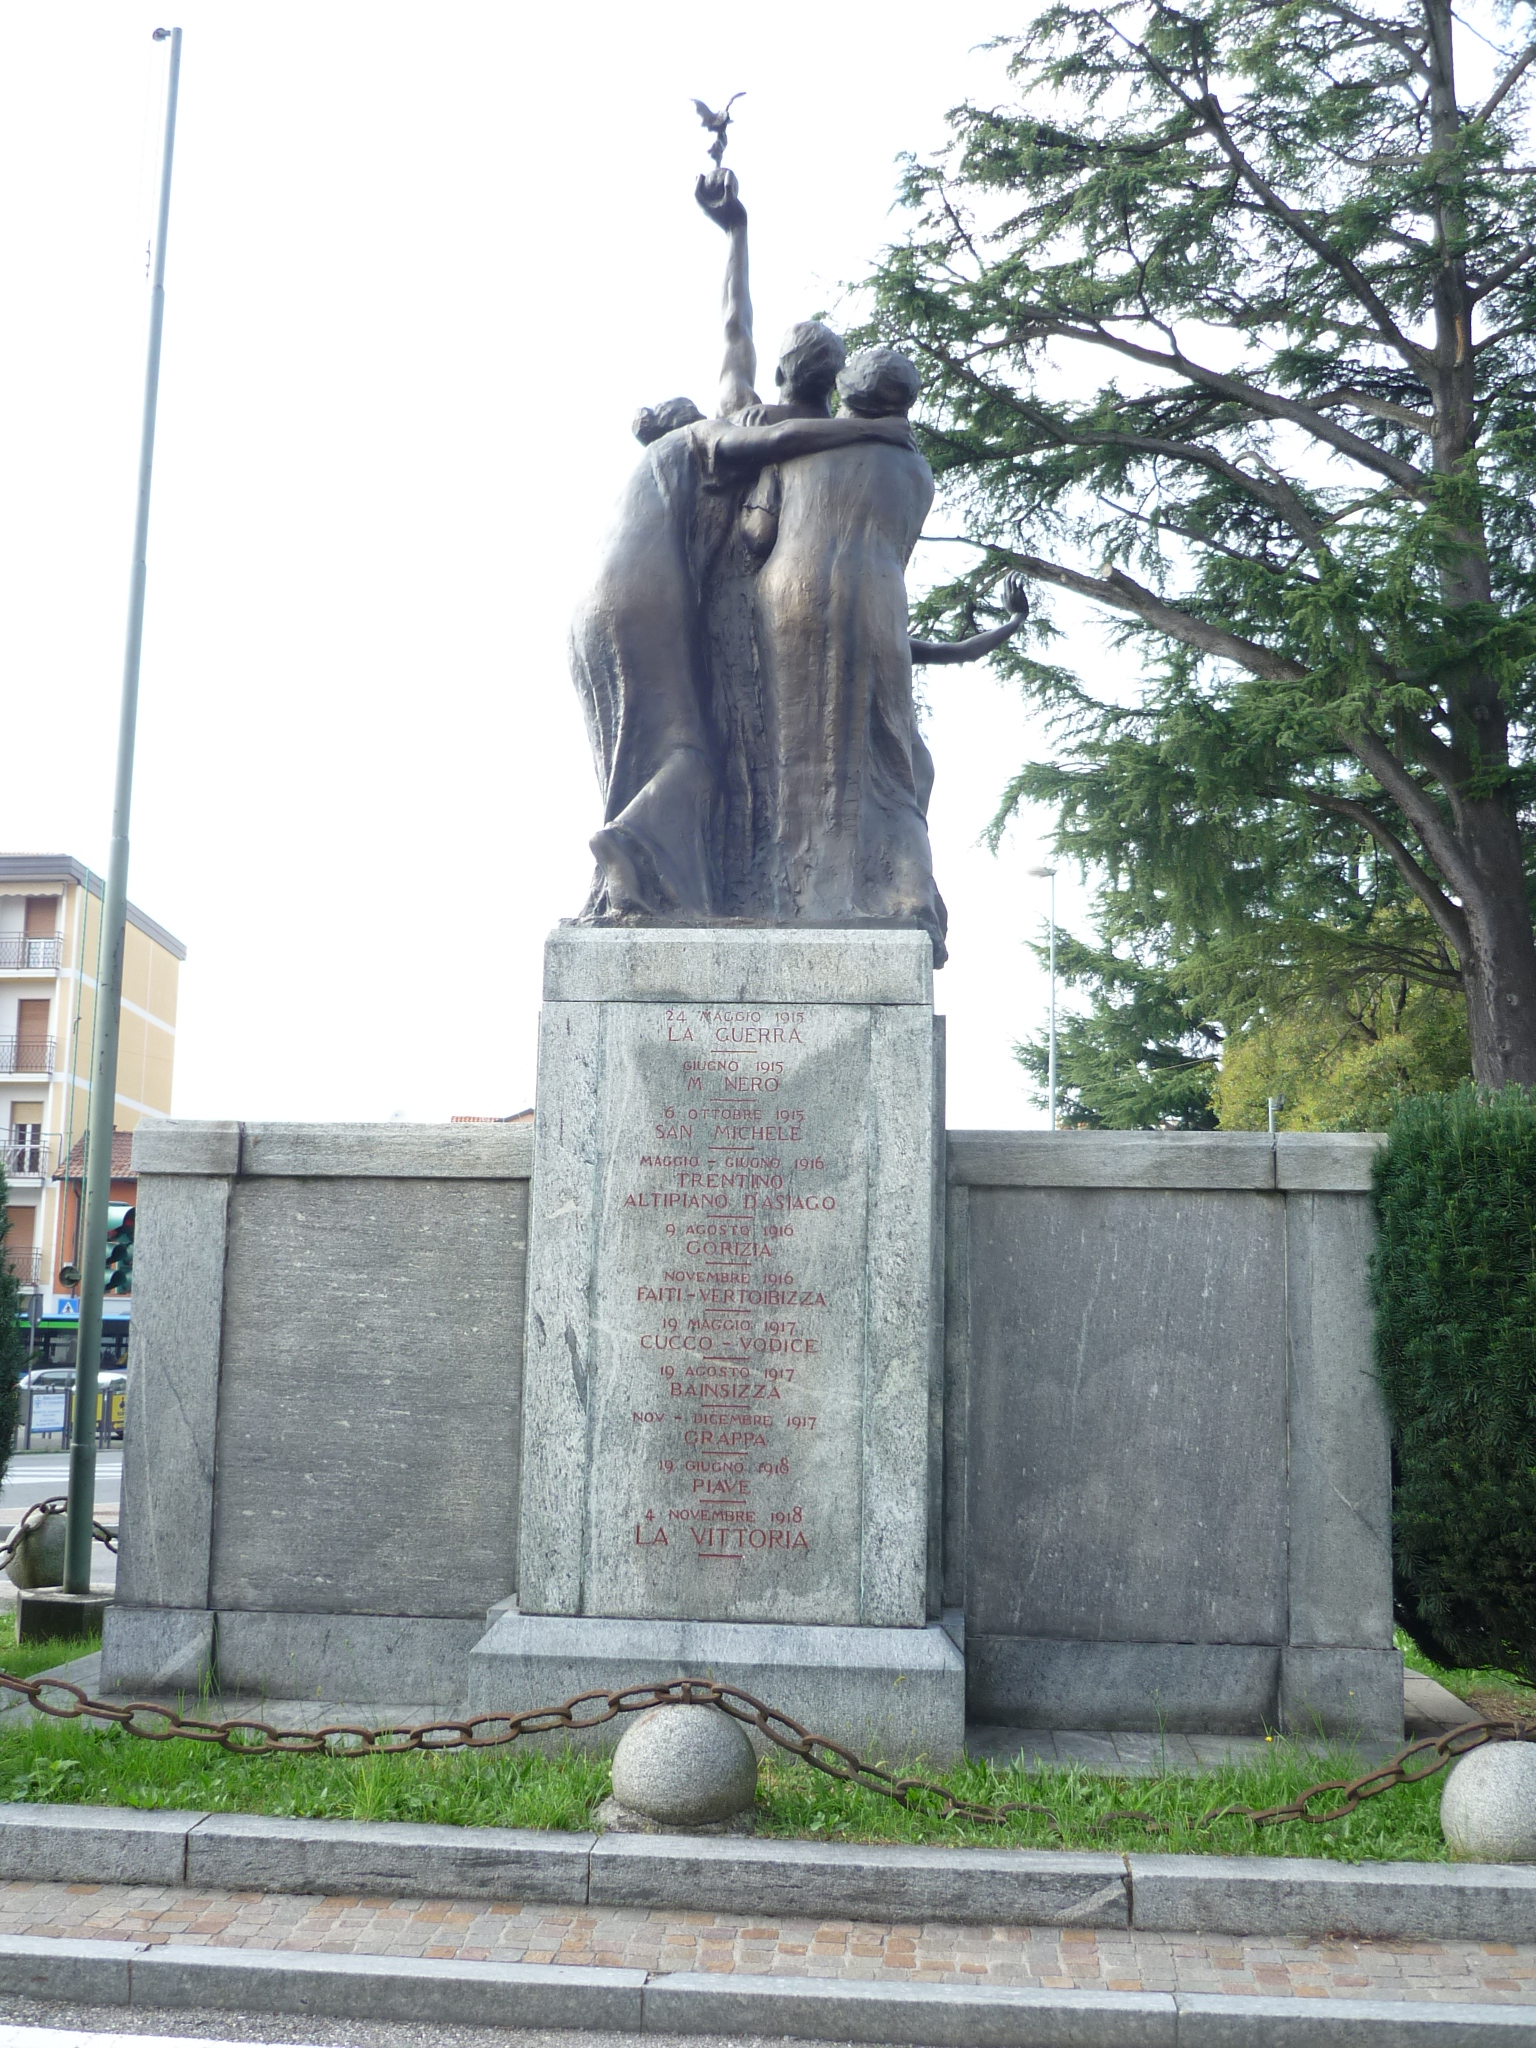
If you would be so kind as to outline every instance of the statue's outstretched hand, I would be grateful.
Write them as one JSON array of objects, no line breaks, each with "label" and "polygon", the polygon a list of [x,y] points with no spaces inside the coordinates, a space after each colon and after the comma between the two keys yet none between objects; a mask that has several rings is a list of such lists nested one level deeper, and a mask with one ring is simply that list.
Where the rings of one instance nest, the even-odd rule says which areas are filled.
[{"label": "statue's outstretched hand", "polygon": [[900,415],[885,415],[866,419],[862,423],[868,438],[909,449],[916,449],[915,437],[909,419]]},{"label": "statue's outstretched hand", "polygon": [[747,223],[746,211],[739,198],[737,178],[733,171],[718,169],[710,174],[701,174],[696,182],[695,197],[700,207],[723,231],[731,232]]},{"label": "statue's outstretched hand", "polygon": [[1011,615],[1005,623],[959,641],[935,642],[914,638],[909,642],[912,661],[916,664],[955,664],[973,661],[1002,647],[1021,629],[1030,612],[1026,578],[1015,572],[1005,577],[1002,593]]}]

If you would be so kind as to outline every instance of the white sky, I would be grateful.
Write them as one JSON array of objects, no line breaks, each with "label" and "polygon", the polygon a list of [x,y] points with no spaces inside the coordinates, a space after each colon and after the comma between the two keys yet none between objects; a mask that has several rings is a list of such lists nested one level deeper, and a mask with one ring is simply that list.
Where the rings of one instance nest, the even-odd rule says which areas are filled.
[{"label": "white sky", "polygon": [[[627,427],[636,405],[684,391],[712,410],[723,241],[691,202],[707,141],[688,102],[746,88],[729,149],[751,216],[754,297],[764,369],[789,321],[829,308],[892,236],[897,154],[936,146],[956,100],[998,96],[1001,60],[975,48],[1013,19],[995,0],[783,7],[751,17],[681,0],[559,9],[458,0],[425,7],[319,0],[289,12],[240,0],[197,0],[166,16],[122,0],[8,12],[0,124],[9,310],[0,338],[4,489],[0,494],[0,849],[71,852],[100,870],[106,859],[145,321],[144,268],[163,55],[149,32],[162,19],[185,28],[129,895],[187,943],[174,1104],[177,1115],[354,1119],[510,1112],[531,1102],[542,939],[584,896],[599,805],[564,650],[565,627],[622,479],[639,454]],[[997,859],[975,845],[1009,771],[1049,744],[1020,701],[983,667],[931,672],[935,866],[951,912],[951,962],[936,984],[950,1023],[950,1124],[1040,1125],[1008,1046],[1045,1020],[1046,980],[1022,944],[1043,929],[1045,817],[1017,829]],[[1087,629],[1067,652],[1097,682],[1104,642]],[[1060,909],[1071,923],[1082,898],[1063,875]]]}]

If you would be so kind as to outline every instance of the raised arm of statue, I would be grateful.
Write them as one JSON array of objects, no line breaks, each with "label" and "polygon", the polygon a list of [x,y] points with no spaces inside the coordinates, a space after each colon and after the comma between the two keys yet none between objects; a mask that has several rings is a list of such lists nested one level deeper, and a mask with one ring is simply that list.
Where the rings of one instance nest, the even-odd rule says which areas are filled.
[{"label": "raised arm of statue", "polygon": [[1002,645],[1020,630],[1029,615],[1027,587],[1023,577],[1011,574],[1004,582],[1004,596],[1012,615],[1002,626],[953,642],[931,642],[914,638],[910,641],[911,659],[914,664],[935,665],[965,663],[979,659]]},{"label": "raised arm of statue", "polygon": [[730,244],[723,294],[725,346],[717,414],[723,418],[760,402],[754,386],[756,363],[748,273],[747,214],[740,200],[735,173],[719,169],[698,179],[695,196],[702,210],[728,235]]}]

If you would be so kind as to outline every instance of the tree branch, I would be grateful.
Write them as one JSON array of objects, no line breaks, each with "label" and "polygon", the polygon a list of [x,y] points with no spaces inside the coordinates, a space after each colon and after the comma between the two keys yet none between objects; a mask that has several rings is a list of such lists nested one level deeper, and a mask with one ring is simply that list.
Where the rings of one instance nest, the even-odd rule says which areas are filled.
[{"label": "tree branch", "polygon": [[1326,4],[1319,8],[1320,12],[1330,14],[1339,20],[1362,31],[1368,40],[1380,43],[1397,51],[1405,60],[1409,71],[1427,80],[1430,75],[1421,53],[1409,39],[1392,31],[1386,23],[1363,16],[1348,7],[1337,4]]},{"label": "tree branch", "polygon": [[1489,276],[1468,283],[1468,297],[1470,303],[1476,304],[1491,294],[1529,265],[1536,252],[1536,245],[1526,245],[1512,258]]},{"label": "tree branch", "polygon": [[951,199],[943,178],[939,176],[937,184],[940,200],[946,214],[956,234],[964,244],[977,268],[978,274],[984,274],[985,267],[976,249],[969,231],[965,228]]},{"label": "tree branch", "polygon": [[1474,357],[1482,355],[1492,348],[1512,339],[1519,339],[1536,331],[1536,320],[1523,320],[1494,331],[1471,346]]},{"label": "tree branch", "polygon": [[1473,123],[1481,123],[1490,117],[1536,58],[1536,43],[1528,45],[1497,86],[1489,98],[1473,117]]},{"label": "tree branch", "polygon": [[1288,486],[1271,483],[1197,443],[1190,443],[1108,429],[1090,429],[1065,426],[1029,406],[1019,406],[1024,416],[1069,445],[1111,447],[1203,467],[1267,506],[1312,547],[1323,546],[1323,533]]},{"label": "tree branch", "polygon": [[[1296,683],[1309,674],[1304,665],[1171,605],[1116,569],[1098,578],[1040,558],[997,549],[1025,573],[1136,617],[1169,638],[1235,665],[1264,680]],[[1433,801],[1374,732],[1339,730],[1340,742],[1371,774],[1414,829],[1437,867],[1463,900],[1476,892],[1476,880],[1453,833]]]},{"label": "tree branch", "polygon": [[1102,26],[1139,57],[1145,66],[1213,137],[1231,164],[1271,216],[1280,221],[1322,261],[1339,276],[1369,314],[1380,336],[1413,368],[1422,374],[1430,365],[1430,355],[1401,332],[1386,305],[1354,263],[1331,246],[1296,209],[1292,208],[1254,167],[1234,139],[1216,96],[1208,90],[1193,98],[1146,46],[1129,37],[1103,13],[1096,15]]},{"label": "tree branch", "polygon": [[1024,573],[1140,618],[1157,631],[1219,659],[1227,660],[1267,680],[1293,682],[1303,680],[1309,672],[1298,663],[1173,606],[1116,569],[1097,578],[1038,557],[996,548]]},{"label": "tree branch", "polygon": [[1285,224],[1324,263],[1338,274],[1370,315],[1382,338],[1415,370],[1422,373],[1428,365],[1428,353],[1402,333],[1386,305],[1351,260],[1334,250],[1300,213],[1288,205],[1248,161],[1232,136],[1215,94],[1207,94],[1202,105],[1208,112],[1208,125],[1231,162],[1237,167],[1270,213]]},{"label": "tree branch", "polygon": [[1461,958],[1465,959],[1469,943],[1466,916],[1443,892],[1399,838],[1363,804],[1351,799],[1303,787],[1292,788],[1288,793],[1313,806],[1355,822],[1379,844]]},{"label": "tree branch", "polygon": [[1168,531],[1194,545],[1249,567],[1257,566],[1272,574],[1300,575],[1302,580],[1316,588],[1320,579],[1295,568],[1300,556],[1294,554],[1287,560],[1278,561],[1246,552],[1173,518],[1156,518],[1131,506],[1123,506],[1106,496],[1104,503],[1119,516],[1145,526],[1154,532]]},{"label": "tree branch", "polygon": [[1454,804],[1459,783],[1467,773],[1467,764],[1459,758],[1454,748],[1441,739],[1432,729],[1427,720],[1415,719],[1410,743],[1414,752],[1430,774],[1445,787]]},{"label": "tree branch", "polygon": [[[1267,483],[1217,452],[1199,445],[1115,430],[1080,428],[1061,421],[1039,407],[1009,393],[1006,400],[1018,414],[1062,446],[1110,447],[1205,467],[1270,509],[1312,549],[1325,547],[1323,531],[1290,486]],[[990,397],[998,395],[969,364],[927,344],[917,344],[924,352],[937,358],[950,371]]]},{"label": "tree branch", "polygon": [[1312,405],[1319,407],[1335,404],[1344,404],[1427,435],[1434,432],[1434,420],[1431,416],[1416,412],[1410,408],[1351,387],[1340,387],[1315,397]]},{"label": "tree branch", "polygon": [[[1171,353],[1156,350],[1115,334],[1098,322],[1082,327],[1041,309],[1035,327],[1058,337],[1106,348],[1145,365],[1162,368],[1265,417],[1299,425],[1315,437],[1390,479],[1417,496],[1426,489],[1427,478],[1415,465],[1380,449],[1309,407],[1265,391],[1240,378],[1206,368],[1183,355],[1176,345]],[[1009,335],[1013,345],[1025,337]]]},{"label": "tree branch", "polygon": [[1409,821],[1437,867],[1464,902],[1478,892],[1476,880],[1453,833],[1433,800],[1379,737],[1368,731],[1342,734],[1348,748],[1372,774],[1385,793]]}]

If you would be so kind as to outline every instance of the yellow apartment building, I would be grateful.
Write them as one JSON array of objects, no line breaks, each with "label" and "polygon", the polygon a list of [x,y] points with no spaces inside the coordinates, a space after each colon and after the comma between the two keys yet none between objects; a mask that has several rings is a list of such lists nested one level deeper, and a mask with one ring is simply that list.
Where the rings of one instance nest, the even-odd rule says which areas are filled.
[{"label": "yellow apartment building", "polygon": [[[24,1284],[42,1290],[42,1322],[52,1330],[66,1330],[78,1309],[76,1290],[61,1283],[60,1268],[78,1259],[79,1177],[89,1110],[91,1056],[102,932],[103,879],[68,855],[0,854],[0,1148],[9,1189],[10,1232],[4,1244],[9,1262]],[[133,904],[128,905],[118,1075],[113,1124],[125,1134],[144,1120],[168,1117],[171,1107],[179,969],[186,947]],[[128,1300],[108,1297],[106,1315],[126,1319]],[[132,1202],[131,1185],[114,1180],[113,1201]],[[114,1166],[127,1167],[126,1143],[114,1142]]]}]

